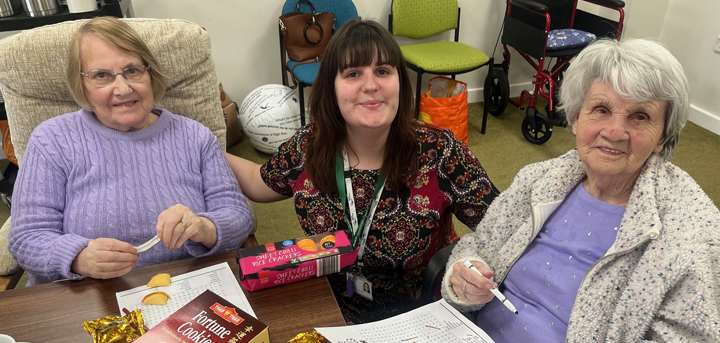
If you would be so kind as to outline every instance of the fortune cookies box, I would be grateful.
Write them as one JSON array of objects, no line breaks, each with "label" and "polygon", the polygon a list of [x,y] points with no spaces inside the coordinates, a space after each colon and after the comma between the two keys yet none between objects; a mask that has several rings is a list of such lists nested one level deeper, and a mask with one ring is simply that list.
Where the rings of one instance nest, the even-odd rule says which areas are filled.
[{"label": "fortune cookies box", "polygon": [[204,343],[269,343],[268,327],[264,324],[211,291],[207,290],[174,313],[135,341],[135,343],[181,342]]}]

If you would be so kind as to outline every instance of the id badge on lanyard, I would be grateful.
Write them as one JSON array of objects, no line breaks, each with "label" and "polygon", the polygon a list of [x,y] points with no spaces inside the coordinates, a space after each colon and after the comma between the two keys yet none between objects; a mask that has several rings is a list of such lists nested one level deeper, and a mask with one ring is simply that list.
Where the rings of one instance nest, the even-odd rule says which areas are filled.
[{"label": "id badge on lanyard", "polygon": [[[351,231],[352,243],[354,247],[358,248],[357,263],[360,264],[364,251],[370,226],[382,192],[384,188],[386,179],[386,174],[382,171],[376,184],[371,204],[361,221],[358,222],[348,158],[346,149],[343,145],[342,156],[336,156],[336,181],[338,186],[338,190],[349,230]],[[373,300],[372,291],[372,282],[361,275],[354,275],[350,272],[346,273],[347,288],[347,295],[351,298],[355,293],[371,301]],[[339,167],[342,159],[343,168]]]},{"label": "id badge on lanyard", "polygon": [[[361,260],[363,255],[369,229],[382,192],[385,186],[386,176],[385,172],[381,172],[375,187],[371,204],[360,222],[358,220],[355,203],[349,164],[346,149],[343,145],[342,156],[337,156],[336,161],[336,180],[340,197],[346,216],[346,221],[351,232],[353,247],[359,248],[357,260]],[[341,170],[339,160],[342,159],[343,165]],[[347,209],[346,206],[346,197],[347,199]]]}]

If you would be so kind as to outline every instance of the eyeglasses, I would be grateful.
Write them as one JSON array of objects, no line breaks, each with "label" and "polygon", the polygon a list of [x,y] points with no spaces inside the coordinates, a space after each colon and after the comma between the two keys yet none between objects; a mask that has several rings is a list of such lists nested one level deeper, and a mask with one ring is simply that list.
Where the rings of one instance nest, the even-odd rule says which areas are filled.
[{"label": "eyeglasses", "polygon": [[93,70],[86,73],[80,71],[80,74],[88,79],[91,84],[95,86],[102,87],[108,86],[114,83],[117,75],[122,75],[126,81],[134,83],[141,82],[146,72],[151,67],[143,65],[138,65],[136,66],[130,66],[126,68],[121,72],[117,73],[113,73],[112,71],[99,69],[100,70]]}]

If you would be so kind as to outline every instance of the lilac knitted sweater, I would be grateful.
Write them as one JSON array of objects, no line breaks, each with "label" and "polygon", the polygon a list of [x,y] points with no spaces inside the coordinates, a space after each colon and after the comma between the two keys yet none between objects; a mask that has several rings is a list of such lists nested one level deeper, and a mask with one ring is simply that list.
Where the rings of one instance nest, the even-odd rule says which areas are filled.
[{"label": "lilac knitted sweater", "polygon": [[229,251],[237,248],[248,236],[253,223],[237,182],[228,165],[218,141],[211,131],[196,121],[162,110],[153,110],[160,117],[149,128],[132,132],[124,132],[111,129],[100,124],[89,110],[81,110],[50,119],[38,125],[31,135],[16,182],[11,213],[13,221],[8,243],[11,253],[29,274],[28,286],[63,279],[80,279],[84,277],[70,271],[72,261],[91,240],[102,237],[118,239],[136,246],[155,236],[158,214],[177,203],[185,205],[199,216],[206,217],[217,226],[218,241],[211,250],[199,243],[187,241],[181,249],[169,250],[160,243],[139,255],[137,266],[141,266]]}]

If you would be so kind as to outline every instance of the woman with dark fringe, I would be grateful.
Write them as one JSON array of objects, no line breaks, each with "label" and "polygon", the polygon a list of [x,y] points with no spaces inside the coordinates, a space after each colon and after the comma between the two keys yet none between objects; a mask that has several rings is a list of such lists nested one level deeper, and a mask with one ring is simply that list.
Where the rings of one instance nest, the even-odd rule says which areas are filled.
[{"label": "woman with dark fringe", "polygon": [[345,272],[327,276],[347,323],[359,323],[383,319],[415,308],[420,294],[423,272],[429,260],[436,251],[458,240],[451,214],[470,227],[476,227],[489,205],[498,193],[473,153],[449,131],[413,121],[412,90],[400,48],[390,33],[377,22],[356,19],[347,23],[335,33],[328,45],[310,97],[311,123],[302,128],[267,162],[261,166],[235,156],[226,155],[245,194],[255,202],[271,202],[293,197],[300,224],[307,235],[346,230],[359,250],[358,261]]}]

